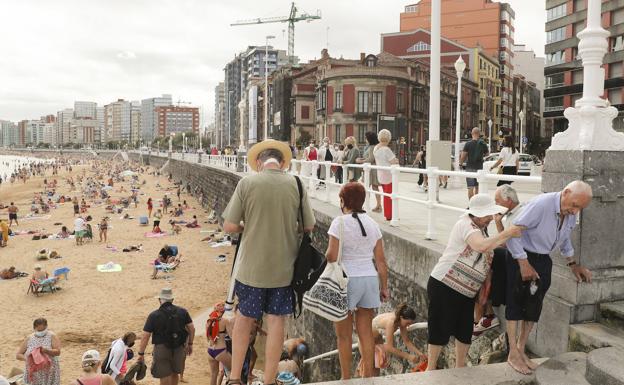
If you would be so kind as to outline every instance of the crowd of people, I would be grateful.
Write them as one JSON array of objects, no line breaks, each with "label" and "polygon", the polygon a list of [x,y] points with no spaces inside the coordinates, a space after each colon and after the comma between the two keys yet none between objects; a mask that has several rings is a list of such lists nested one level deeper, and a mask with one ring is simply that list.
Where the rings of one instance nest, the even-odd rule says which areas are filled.
[{"label": "crowd of people", "polygon": [[[363,377],[378,376],[389,364],[391,357],[408,361],[416,370],[436,370],[443,347],[454,337],[456,367],[465,367],[468,349],[474,338],[500,322],[493,314],[493,308],[504,304],[509,342],[508,364],[520,373],[530,374],[537,366],[525,352],[529,332],[539,319],[544,297],[549,288],[552,265],[550,254],[559,249],[579,282],[591,280],[591,272],[576,261],[570,237],[580,211],[591,203],[592,190],[585,182],[573,181],[560,192],[543,194],[528,202],[519,202],[516,191],[507,182],[499,185],[494,198],[479,193],[476,181],[468,180],[469,206],[453,227],[446,248],[432,271],[427,285],[428,305],[427,314],[419,314],[409,304],[401,303],[392,312],[376,314],[382,303],[392,300],[381,227],[363,209],[367,191],[359,181],[359,169],[349,168],[347,175],[341,175],[336,168],[334,178],[347,178],[339,193],[341,215],[334,218],[327,232],[327,248],[324,254],[328,263],[339,262],[348,278],[346,318],[334,323],[342,380],[352,378],[353,332],[357,335],[360,360],[355,375]],[[286,319],[294,313],[296,303],[291,285],[301,234],[315,231],[316,221],[306,190],[299,188],[296,178],[286,172],[293,155],[290,146],[278,141],[266,140],[252,147],[248,154],[249,166],[255,173],[240,180],[223,214],[223,232],[241,235],[232,273],[233,293],[237,300],[233,317],[222,302],[214,306],[206,324],[207,360],[211,374],[211,385],[220,384],[225,377],[228,385],[246,384],[254,379],[253,370],[257,356],[254,347],[256,335],[266,335],[263,383],[297,384],[303,379],[303,361],[311,352],[303,338],[285,339]],[[80,385],[123,383],[129,377],[145,375],[147,346],[152,343],[151,374],[163,385],[175,385],[183,379],[186,358],[192,355],[196,329],[188,310],[175,304],[172,288],[163,288],[158,295],[158,308],[148,315],[140,337],[130,332],[113,342],[104,359],[98,351],[88,350],[82,357],[83,376],[76,381]],[[33,331],[18,349],[16,358],[26,362],[25,380],[30,385],[56,385],[60,383],[59,357],[61,350],[59,338],[48,329],[47,321],[42,318],[34,320]],[[327,160],[344,164],[372,163],[387,166],[399,162],[388,146],[391,139],[389,130],[382,130],[377,134],[366,134],[368,147],[361,153],[352,138],[347,138],[344,152],[337,152],[325,139],[321,148],[310,146],[303,152],[306,160]],[[74,234],[78,245],[84,241],[90,200],[103,199],[111,210],[137,200],[131,195],[125,203],[113,202],[108,194],[125,165],[99,164],[93,164],[96,177],[79,176],[67,183],[82,187],[83,197],[75,215]],[[147,200],[148,217],[153,217],[153,232],[159,232],[164,214],[173,218],[181,216],[188,205],[179,203],[176,207],[166,194],[155,214],[152,197]],[[164,245],[154,263],[153,279],[163,264],[175,269],[182,260],[176,246]],[[460,156],[473,168],[487,153],[478,139],[479,130],[473,130],[474,143],[468,143]],[[418,319],[427,319],[427,345],[425,353],[416,346],[409,334],[410,326]],[[369,179],[370,185],[388,195],[393,191],[390,172],[380,170]],[[392,216],[388,197],[384,194],[373,211],[382,211],[388,221]],[[503,171],[510,174],[515,152],[511,147],[501,159]],[[100,241],[107,242],[108,218],[103,216],[99,224]],[[138,342],[136,363],[129,369],[134,341]],[[325,180],[330,177],[323,168],[318,168],[319,178]],[[47,272],[36,271],[37,279],[48,279]],[[488,227],[494,221],[496,234],[489,234]],[[181,188],[179,184],[175,193],[180,202]],[[199,225],[195,216],[189,227]],[[12,268],[0,274],[15,274]],[[393,338],[398,333],[402,347]],[[66,201],[79,202],[76,196]],[[277,233],[281,242],[274,242]]]}]

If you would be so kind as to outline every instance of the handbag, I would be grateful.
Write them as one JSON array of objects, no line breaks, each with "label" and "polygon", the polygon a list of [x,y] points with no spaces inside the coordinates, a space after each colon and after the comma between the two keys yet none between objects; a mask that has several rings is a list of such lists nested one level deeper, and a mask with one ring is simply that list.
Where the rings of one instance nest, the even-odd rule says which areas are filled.
[{"label": "handbag", "polygon": [[[317,281],[325,266],[325,256],[313,244],[309,233],[304,233],[300,245],[294,267],[293,279],[291,285],[294,293],[293,298],[293,315],[295,319],[300,315],[303,307],[303,299],[304,293],[311,289]],[[303,228],[304,219],[303,206],[302,208],[303,198],[303,186],[301,180],[295,175],[300,198],[299,207],[300,222]]]},{"label": "handbag", "polygon": [[344,219],[340,216],[340,235],[338,256],[336,262],[328,262],[323,272],[310,291],[305,294],[303,298],[303,304],[306,309],[332,322],[336,322],[346,319],[349,313],[347,295],[348,278],[341,263],[342,255],[342,244],[344,224]]}]

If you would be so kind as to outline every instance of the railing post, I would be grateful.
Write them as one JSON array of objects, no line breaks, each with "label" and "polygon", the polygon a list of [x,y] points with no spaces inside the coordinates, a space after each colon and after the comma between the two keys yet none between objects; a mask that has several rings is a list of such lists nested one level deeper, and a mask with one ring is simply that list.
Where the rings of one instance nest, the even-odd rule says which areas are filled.
[{"label": "railing post", "polygon": [[[372,207],[371,203],[371,199],[370,192],[371,194],[370,180],[371,164],[367,162],[363,164],[363,179],[364,185],[366,192],[366,201],[365,206],[369,212],[371,211]],[[377,197],[373,197],[374,200]]]},{"label": "railing post", "polygon": [[428,219],[427,226],[426,239],[430,240],[434,240],[436,236],[435,227],[435,212],[434,214],[435,207],[435,203],[437,199],[438,190],[437,175],[438,167],[427,167],[428,183],[428,188],[427,211]]},{"label": "railing post", "polygon": [[342,172],[343,170],[342,177],[342,181],[341,185],[343,185],[349,182],[348,175],[348,164],[343,164],[342,167]]},{"label": "railing post", "polygon": [[392,194],[391,192],[392,208],[392,217],[390,223],[391,226],[395,227],[399,225],[399,202],[398,198],[399,180],[399,173],[400,175],[399,165],[392,165],[391,168]]},{"label": "railing post", "polygon": [[483,193],[487,194],[488,192],[488,182],[486,178],[487,174],[488,174],[486,170],[481,169],[477,171],[477,181],[479,184],[479,193]]},{"label": "railing post", "polygon": [[325,183],[324,181],[325,187],[325,193],[324,200],[327,202],[331,201],[330,200],[330,185],[327,183],[330,181],[331,175],[331,162],[329,161],[325,161],[323,167],[325,167]]}]

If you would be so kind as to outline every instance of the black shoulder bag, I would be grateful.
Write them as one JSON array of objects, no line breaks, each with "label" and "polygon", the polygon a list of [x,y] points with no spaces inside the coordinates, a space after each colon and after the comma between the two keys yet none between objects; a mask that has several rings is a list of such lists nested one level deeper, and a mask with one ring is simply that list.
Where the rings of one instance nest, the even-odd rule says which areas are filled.
[{"label": "black shoulder bag", "polygon": [[[309,291],[316,282],[323,271],[326,264],[325,255],[318,250],[312,243],[310,233],[304,232],[298,252],[294,267],[293,279],[291,285],[294,293],[293,300],[293,312],[294,318],[298,318],[302,311],[303,296],[305,292]],[[299,193],[299,212],[302,228],[304,227],[303,198],[303,188],[302,183],[299,177],[295,176]]]}]

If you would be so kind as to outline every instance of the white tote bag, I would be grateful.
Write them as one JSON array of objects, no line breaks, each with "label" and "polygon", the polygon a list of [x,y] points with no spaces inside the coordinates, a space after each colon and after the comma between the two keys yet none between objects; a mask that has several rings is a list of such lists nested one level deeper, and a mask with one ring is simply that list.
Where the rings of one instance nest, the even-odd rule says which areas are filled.
[{"label": "white tote bag", "polygon": [[348,306],[347,293],[348,279],[341,263],[342,255],[342,248],[344,224],[344,218],[340,216],[339,237],[340,235],[337,262],[328,263],[318,280],[310,291],[306,292],[303,298],[303,307],[308,310],[324,318],[333,322],[344,320],[348,315],[349,310]]}]

